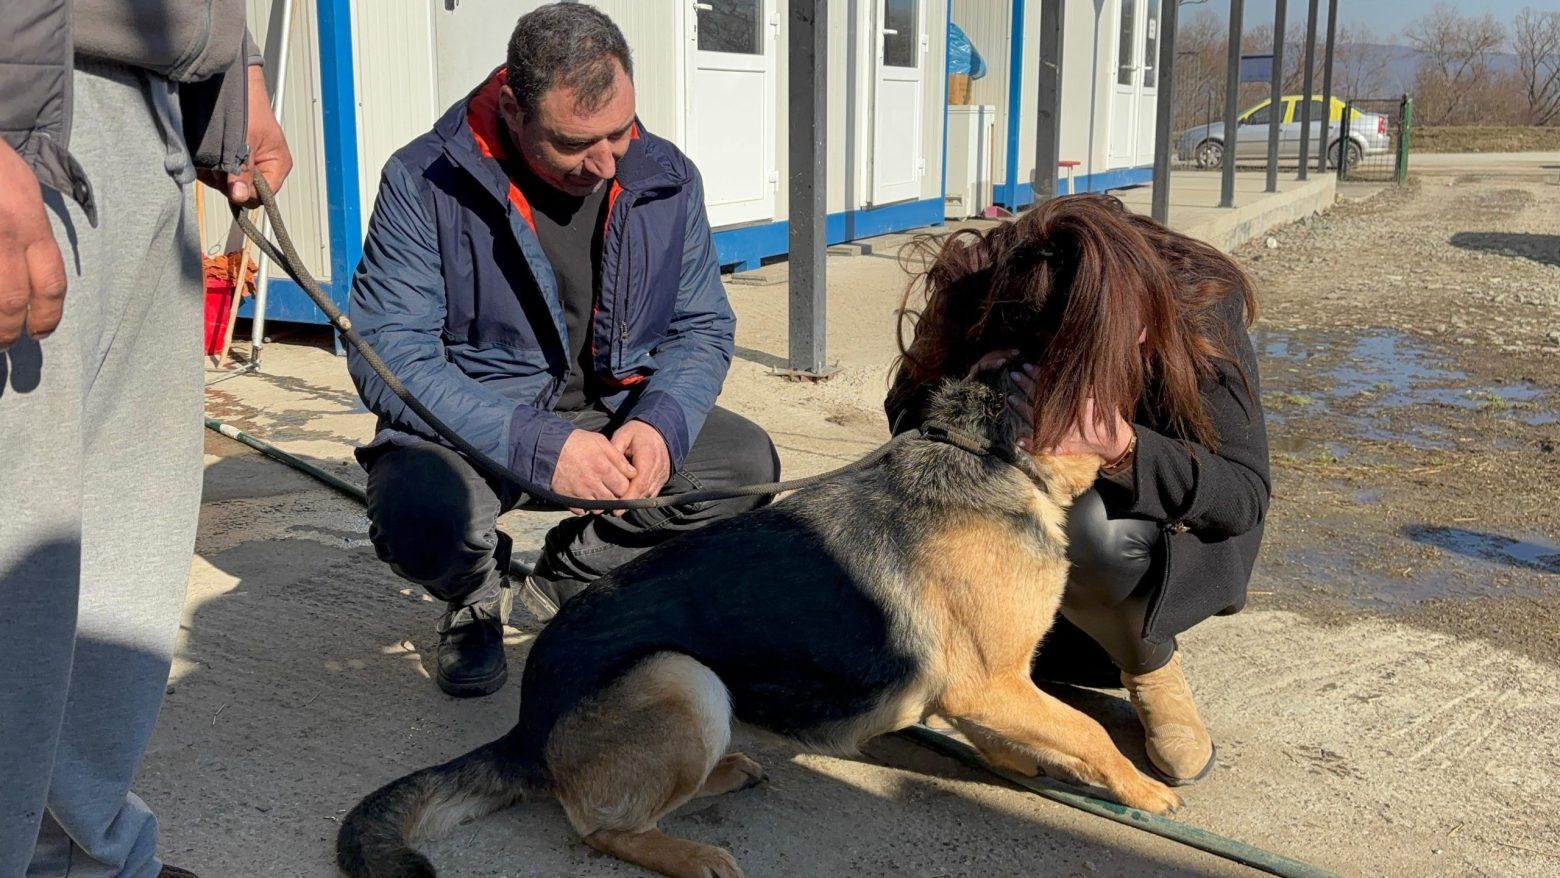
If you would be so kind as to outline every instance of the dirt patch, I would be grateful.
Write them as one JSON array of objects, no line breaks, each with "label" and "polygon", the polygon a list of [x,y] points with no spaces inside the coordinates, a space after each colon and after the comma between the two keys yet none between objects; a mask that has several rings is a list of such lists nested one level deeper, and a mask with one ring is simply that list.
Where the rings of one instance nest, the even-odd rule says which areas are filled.
[{"label": "dirt patch", "polygon": [[1377,611],[1463,635],[1477,635],[1546,661],[1560,661],[1560,642],[1551,635],[1560,617],[1560,382],[1560,186],[1466,174],[1429,178],[1282,230],[1275,250],[1251,248],[1238,252],[1259,286],[1263,315],[1254,332],[1274,453],[1274,502],[1253,602],[1342,620]]}]

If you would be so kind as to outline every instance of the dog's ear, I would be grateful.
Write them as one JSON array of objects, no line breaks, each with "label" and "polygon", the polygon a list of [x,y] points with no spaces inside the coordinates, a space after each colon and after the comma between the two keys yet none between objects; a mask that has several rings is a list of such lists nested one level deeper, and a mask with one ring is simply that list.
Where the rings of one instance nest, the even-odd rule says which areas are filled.
[{"label": "dog's ear", "polygon": [[1055,493],[1071,500],[1090,488],[1098,477],[1099,469],[1103,462],[1099,456],[1090,454],[1076,454],[1074,455],[1037,455],[1034,460],[1049,474],[1048,484]]}]

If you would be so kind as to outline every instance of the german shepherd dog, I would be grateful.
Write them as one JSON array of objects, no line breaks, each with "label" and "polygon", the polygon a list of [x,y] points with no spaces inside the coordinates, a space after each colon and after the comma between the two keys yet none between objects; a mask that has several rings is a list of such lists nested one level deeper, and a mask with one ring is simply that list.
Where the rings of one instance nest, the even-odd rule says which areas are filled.
[{"label": "german shepherd dog", "polygon": [[736,878],[742,873],[727,850],[663,834],[657,822],[690,799],[752,787],[766,778],[762,768],[744,754],[727,752],[733,719],[784,736],[809,751],[851,752],[864,741],[937,714],[952,722],[995,765],[1033,775],[1043,766],[1104,790],[1119,802],[1159,814],[1180,806],[1175,792],[1135,770],[1098,723],[1039,690],[1029,679],[1030,660],[1057,611],[1067,573],[1064,516],[1073,499],[1095,481],[1099,457],[1034,455],[1017,449],[1015,438],[1029,428],[1006,407],[1003,375],[941,384],[927,409],[928,417],[1007,451],[983,455],[930,437],[904,441],[876,466],[806,489],[775,503],[680,537],[626,564],[565,605],[534,642],[523,674],[520,721],[505,736],[446,763],[415,772],[370,794],[345,817],[338,839],[338,864],[349,876],[434,876],[431,863],[408,844],[529,797],[555,796],[586,845],[653,871],[681,878]]}]

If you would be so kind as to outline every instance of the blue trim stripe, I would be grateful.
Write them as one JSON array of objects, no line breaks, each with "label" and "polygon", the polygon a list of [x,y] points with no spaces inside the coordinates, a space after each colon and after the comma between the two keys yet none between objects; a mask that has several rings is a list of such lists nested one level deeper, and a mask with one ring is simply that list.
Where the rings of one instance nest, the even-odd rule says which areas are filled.
[{"label": "blue trim stripe", "polygon": [[[826,243],[833,244],[920,227],[943,224],[943,199],[924,199],[876,208],[828,214],[826,226]],[[788,247],[788,221],[770,223],[715,232],[714,237],[718,258],[722,266],[736,266],[737,270],[757,269],[764,257],[786,254]],[[267,313],[268,321],[325,324],[324,316],[296,283],[288,279],[274,278],[270,283]],[[348,286],[327,282],[322,284],[333,300],[343,304],[348,294]],[[252,317],[252,300],[246,300],[239,311],[241,317]]]},{"label": "blue trim stripe", "polygon": [[[350,0],[320,0],[317,11],[321,66],[321,95],[330,249],[330,291],[337,304],[344,308],[350,279],[361,257],[363,237],[354,72],[353,36],[351,30],[352,14]],[[272,312],[268,302],[268,319]]]},{"label": "blue trim stripe", "polygon": [[[310,323],[324,325],[326,320],[323,314],[296,282],[282,277],[273,277],[269,283],[266,316],[268,322],[287,322]],[[344,303],[347,296],[346,290],[338,288],[334,283],[322,282],[322,286],[333,301]],[[244,299],[238,313],[240,317],[253,318],[254,299]]]},{"label": "blue trim stripe", "polygon": [[[1109,190],[1152,183],[1152,166],[1110,170],[1090,175],[1075,175],[1073,182],[1076,191],[1069,190],[1065,174],[1058,181],[1059,194],[1071,194],[1089,192],[1103,192]],[[1027,207],[1035,201],[1031,184],[1020,184],[1014,187],[1018,197],[1017,202],[998,202],[1011,210]]]},{"label": "blue trim stripe", "polygon": [[1006,182],[994,195],[994,200],[1001,204],[1013,204],[1019,191],[1018,176],[1019,129],[1022,104],[1025,0],[1012,0],[1012,9],[1010,29],[1010,49],[1007,119]]},{"label": "blue trim stripe", "polygon": [[[933,198],[859,210],[831,213],[826,217],[826,243],[833,244],[924,226],[943,224],[943,198]],[[788,248],[788,221],[778,221],[759,225],[717,231],[713,235],[719,261],[722,267],[736,265],[738,270],[750,270],[759,267],[761,258],[787,253]]]}]

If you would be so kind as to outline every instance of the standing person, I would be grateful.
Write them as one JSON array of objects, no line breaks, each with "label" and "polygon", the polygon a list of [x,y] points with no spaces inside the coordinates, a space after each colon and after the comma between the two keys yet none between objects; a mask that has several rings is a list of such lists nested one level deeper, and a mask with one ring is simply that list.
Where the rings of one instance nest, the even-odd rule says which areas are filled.
[{"label": "standing person", "polygon": [[1125,686],[1144,726],[1149,761],[1171,785],[1199,780],[1212,768],[1214,748],[1182,669],[1174,635],[1215,614],[1233,613],[1243,607],[1270,497],[1269,463],[1255,357],[1246,328],[1256,308],[1246,276],[1224,253],[1124,209],[1114,197],[1083,195],[1048,200],[1009,224],[948,238],[923,276],[928,300],[885,405],[895,433],[919,426],[927,395],[943,378],[1013,364],[1016,390],[1011,403],[1031,416],[1037,447],[1058,454],[1091,452],[1105,461],[1095,487],[1076,499],[1068,518],[1070,573],[1057,624],[1042,644],[1034,669],[1036,679]]},{"label": "standing person", "polygon": [[[733,350],[734,319],[721,284],[698,171],[673,145],[647,132],[637,120],[630,48],[608,16],[584,4],[551,4],[520,17],[502,67],[387,163],[351,295],[351,320],[416,398],[490,457],[560,494],[593,499],[641,498],[776,479],[780,468],[773,445],[761,427],[715,405]],[[498,515],[529,502],[524,493],[481,472],[405,407],[351,349],[348,364],[364,403],[379,416],[378,435],[358,456],[368,472],[370,535],[379,556],[397,573],[446,602],[433,676],[442,691],[461,698],[490,694],[508,679],[501,630],[508,611],[510,539],[495,526]],[[544,621],[590,581],[675,535],[759,505],[761,497],[565,520],[548,534],[534,573],[521,586],[521,601]]]},{"label": "standing person", "polygon": [[253,201],[252,165],[278,188],[292,166],[287,147],[267,100],[257,52],[246,36],[242,3],[158,4],[159,15],[133,14],[100,0],[13,0],[0,9],[0,470],[0,877],[190,875],[157,860],[158,823],[148,806],[130,790],[163,699],[192,557],[201,485],[201,337],[203,290],[192,197],[197,172],[239,204]]}]

